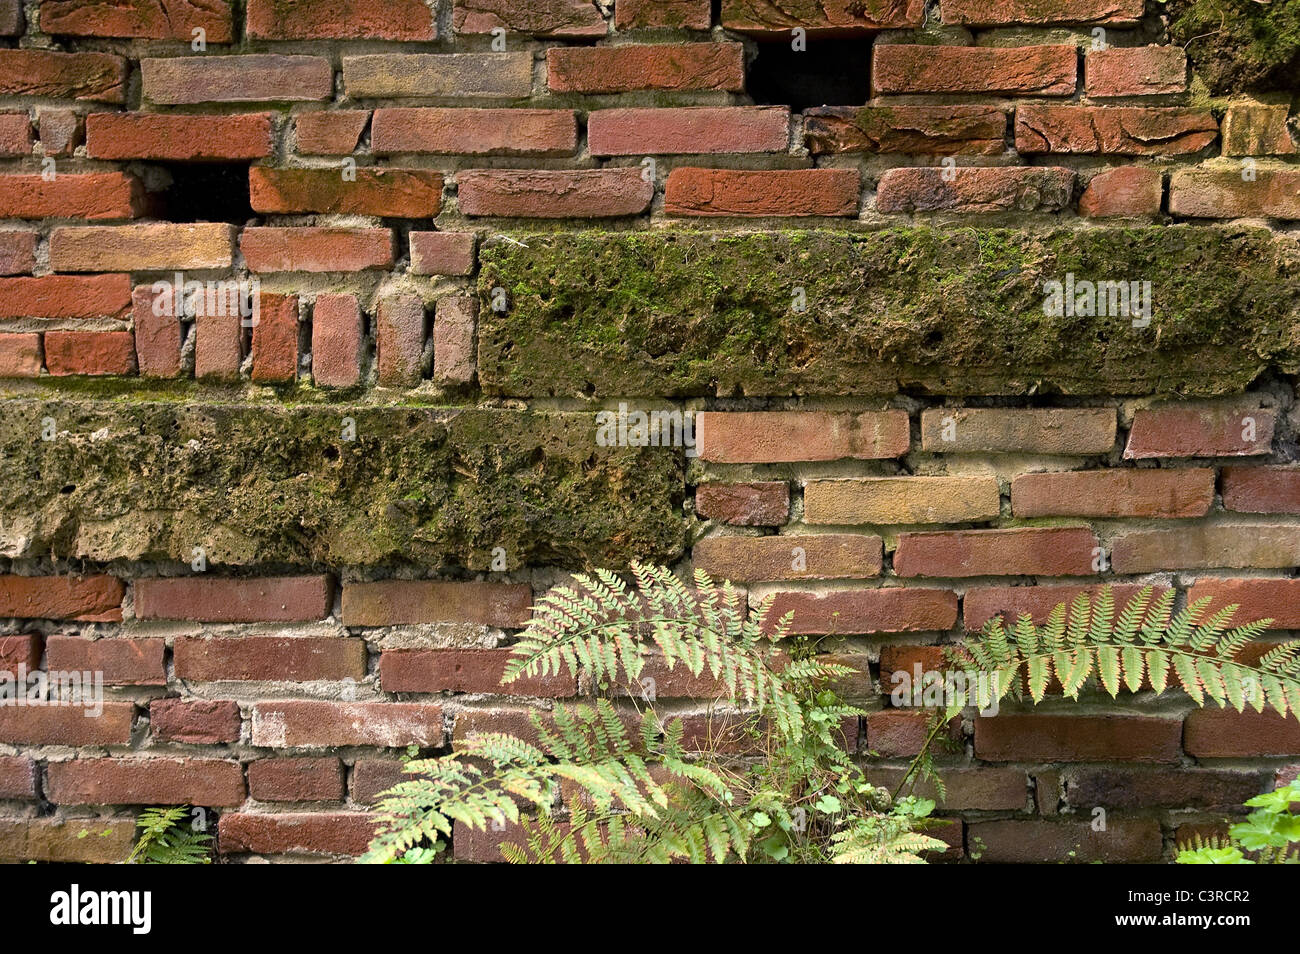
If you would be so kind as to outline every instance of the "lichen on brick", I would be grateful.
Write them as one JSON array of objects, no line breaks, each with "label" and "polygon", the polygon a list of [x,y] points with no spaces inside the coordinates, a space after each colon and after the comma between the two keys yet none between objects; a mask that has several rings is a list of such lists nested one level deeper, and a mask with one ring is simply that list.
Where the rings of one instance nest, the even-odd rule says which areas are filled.
[{"label": "lichen on brick", "polygon": [[1195,70],[1215,95],[1252,90],[1285,90],[1300,93],[1300,0],[1275,0],[1268,4],[1255,0],[1169,0],[1170,34],[1175,43],[1185,48]]}]

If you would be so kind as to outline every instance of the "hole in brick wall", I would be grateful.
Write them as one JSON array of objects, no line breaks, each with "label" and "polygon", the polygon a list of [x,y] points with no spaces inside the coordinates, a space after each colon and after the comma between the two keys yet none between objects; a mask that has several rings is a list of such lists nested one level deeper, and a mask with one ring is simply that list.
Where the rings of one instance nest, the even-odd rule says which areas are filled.
[{"label": "hole in brick wall", "polygon": [[196,163],[167,165],[162,167],[171,179],[171,184],[154,197],[159,206],[158,217],[177,222],[204,221],[243,224],[255,215],[251,207],[249,192],[249,163],[219,164]]},{"label": "hole in brick wall", "polygon": [[764,105],[787,105],[796,111],[811,107],[827,105],[863,105],[870,97],[869,71],[870,43],[857,39],[834,39],[808,38],[806,51],[793,51],[789,40],[758,44],[758,54],[747,70],[747,88],[756,103]]}]

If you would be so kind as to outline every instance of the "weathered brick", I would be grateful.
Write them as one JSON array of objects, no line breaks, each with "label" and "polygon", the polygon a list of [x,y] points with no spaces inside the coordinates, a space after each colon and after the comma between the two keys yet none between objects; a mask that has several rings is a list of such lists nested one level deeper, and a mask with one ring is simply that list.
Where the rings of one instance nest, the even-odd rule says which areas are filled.
[{"label": "weathered brick", "polygon": [[[1023,615],[1030,615],[1039,626],[1045,623],[1054,607],[1063,603],[1068,607],[1080,593],[1086,592],[1094,599],[1103,590],[1103,585],[1052,584],[1054,585],[973,587],[967,590],[963,600],[964,625],[969,630],[978,630],[994,616],[1002,615],[1010,623]],[[1115,584],[1111,586],[1116,607],[1123,607],[1143,587],[1139,584]],[[1155,587],[1153,596],[1157,596],[1168,587]]]},{"label": "weathered brick", "polygon": [[452,0],[452,22],[455,33],[471,35],[491,33],[494,29],[503,29],[509,32],[560,38],[587,38],[604,36],[609,29],[599,8],[590,0],[546,0],[540,3],[519,4],[506,0]]},{"label": "weathered brick", "polygon": [[512,53],[469,53],[435,54],[385,53],[342,57],[342,69],[345,92],[353,99],[421,97],[425,98],[449,96],[517,99],[531,94],[533,57],[530,52]]},{"label": "weathered brick", "polygon": [[223,223],[148,223],[132,225],[63,227],[54,229],[50,242],[51,267],[56,271],[72,272],[153,271],[219,269],[230,268],[233,263],[234,227]]},{"label": "weathered brick", "polygon": [[877,187],[876,210],[885,213],[945,212],[987,213],[1013,211],[1059,211],[1071,205],[1075,175],[1073,170],[1049,167],[965,167],[950,171],[934,168],[896,168],[888,170],[882,175]]},{"label": "weathered brick", "polygon": [[943,155],[996,155],[1004,153],[1008,115],[999,107],[978,105],[936,105],[917,106],[895,106],[833,107],[813,108],[805,112],[804,136],[812,154],[867,152]]},{"label": "weathered brick", "polygon": [[84,136],[84,119],[72,109],[52,109],[40,108],[38,112],[38,123],[43,155],[57,157],[71,156],[77,147],[82,144]]},{"label": "weathered brick", "polygon": [[1223,154],[1229,156],[1293,155],[1298,149],[1287,125],[1289,109],[1286,103],[1268,103],[1246,100],[1231,102],[1225,113],[1221,131],[1223,139]]},{"label": "weathered brick", "polygon": [[665,181],[664,212],[669,215],[690,216],[856,216],[858,207],[859,173],[850,169],[750,170],[675,168]]},{"label": "weathered brick", "polygon": [[0,276],[20,275],[29,274],[34,269],[36,262],[37,233],[28,231],[7,230],[0,232]]},{"label": "weathered brick", "polygon": [[40,668],[40,662],[43,651],[43,642],[40,634],[30,633],[0,637],[0,672],[5,672],[17,676],[20,667],[25,667],[29,673]]},{"label": "weathered brick", "polygon": [[191,116],[144,113],[99,113],[90,113],[86,120],[87,152],[93,158],[114,160],[137,159],[176,161],[231,161],[262,158],[272,154],[272,132],[271,113]]},{"label": "weathered brick", "polygon": [[993,476],[941,477],[898,477],[812,480],[805,487],[805,522],[812,524],[907,524],[972,522],[996,518],[1000,512],[1000,492],[997,479]]},{"label": "weathered brick", "polygon": [[968,824],[967,836],[974,843],[976,838],[982,846],[981,861],[989,863],[1027,863],[1156,862],[1161,859],[1163,838],[1159,821],[1149,818],[1108,819],[1105,831],[1095,831],[1089,821],[1073,822],[1028,819],[973,822]]},{"label": "weathered brick", "polygon": [[331,577],[322,575],[244,578],[193,577],[142,579],[135,582],[135,613],[139,619],[176,619],[215,622],[288,622],[320,620],[330,615],[333,591]]},{"label": "weathered brick", "polygon": [[312,372],[315,383],[322,387],[352,387],[360,382],[360,366],[364,347],[362,318],[356,296],[347,294],[319,294],[316,299],[312,314]]},{"label": "weathered brick", "polygon": [[1011,24],[1037,25],[1052,24],[1086,24],[1133,25],[1142,18],[1144,11],[1144,0],[1057,0],[1049,5],[1027,0],[941,0],[940,8],[943,21],[949,24],[964,24],[974,26],[999,26]]},{"label": "weathered brick", "polygon": [[355,703],[318,700],[289,700],[280,702],[262,701],[253,706],[252,741],[253,745],[274,748],[325,748],[356,745],[395,748],[408,746],[437,747],[443,744],[444,730],[442,707],[436,704],[383,702]]},{"label": "weathered brick", "polygon": [[68,576],[34,576],[0,575],[0,617],[80,620],[90,622],[115,622],[122,620],[121,607],[125,585],[117,578],[106,575],[95,575],[79,578]]},{"label": "weathered brick", "polygon": [[20,36],[25,30],[26,24],[22,0],[0,0],[0,36]]},{"label": "weathered brick", "polygon": [[136,369],[134,340],[131,331],[48,331],[44,337],[44,351],[47,370],[54,376],[84,375],[91,376],[134,374]]},{"label": "weathered brick", "polygon": [[1184,155],[1199,152],[1218,138],[1218,124],[1209,110],[1182,107],[1050,106],[1027,105],[1017,108],[1015,120],[1015,145],[1020,154],[1089,154],[1137,156]]},{"label": "weathered brick", "polygon": [[376,155],[405,154],[556,156],[572,155],[577,149],[577,125],[574,111],[557,109],[407,108],[382,108],[376,110],[372,121],[371,148]]},{"label": "weathered brick", "polygon": [[162,59],[145,58],[140,61],[143,95],[148,102],[160,105],[181,105],[222,102],[283,102],[328,100],[333,92],[333,71],[330,61],[324,57],[266,54],[245,54],[236,56],[179,57]]},{"label": "weathered brick", "polygon": [[594,155],[648,155],[785,152],[789,142],[789,108],[772,106],[734,107],[628,108],[597,110],[589,114],[587,130],[589,151]]},{"label": "weathered brick", "polygon": [[875,44],[873,48],[872,84],[877,94],[934,93],[976,93],[1031,94],[1045,96],[1067,96],[1075,93],[1078,55],[1074,45],[1055,45],[1008,47],[975,47],[940,45]]},{"label": "weathered brick", "polygon": [[430,218],[436,216],[440,208],[443,181],[441,173],[427,170],[385,168],[356,169],[355,176],[345,179],[338,169],[280,169],[254,166],[249,171],[251,205],[255,211],[266,213],[329,213],[409,218]]},{"label": "weathered brick", "polygon": [[770,37],[787,37],[792,28],[802,28],[810,35],[842,35],[871,30],[917,28],[924,23],[924,0],[889,0],[883,3],[853,4],[815,2],[788,3],[777,0],[724,0],[721,9],[721,22],[726,29],[749,34]]},{"label": "weathered brick", "polygon": [[250,227],[243,230],[240,241],[241,251],[250,270],[257,272],[346,272],[390,268],[394,262],[393,234],[390,230],[380,228],[292,227]]},{"label": "weathered brick", "polygon": [[32,151],[33,137],[30,116],[25,112],[0,112],[0,157],[13,157],[29,155]]},{"label": "weathered brick", "polygon": [[745,483],[702,483],[695,491],[695,513],[704,518],[734,525],[749,526],[781,526],[789,519],[790,501],[789,486],[783,480]]},{"label": "weathered brick", "polygon": [[1188,601],[1193,602],[1206,597],[1212,598],[1206,613],[1211,613],[1233,604],[1240,606],[1233,618],[1239,623],[1262,619],[1274,619],[1272,627],[1276,629],[1300,629],[1300,579],[1220,579],[1201,577],[1188,591]]},{"label": "weathered brick", "polygon": [[247,35],[253,39],[282,40],[339,39],[368,39],[402,41],[429,41],[438,38],[433,13],[423,0],[298,0],[290,5],[277,0],[249,0],[247,7]]},{"label": "weathered brick", "polygon": [[252,329],[251,351],[253,360],[251,375],[252,380],[260,382],[292,382],[296,377],[298,362],[299,313],[297,296],[260,293],[259,298],[259,312],[256,325]]},{"label": "weathered brick", "polygon": [[242,727],[241,713],[237,702],[226,700],[176,699],[154,699],[149,706],[149,718],[152,736],[159,741],[198,744],[216,744],[239,741]]},{"label": "weathered brick", "polygon": [[239,378],[244,352],[244,340],[241,316],[229,314],[215,314],[204,311],[195,317],[195,377],[200,380],[235,380]]},{"label": "weathered brick", "polygon": [[477,298],[467,295],[443,296],[438,300],[433,325],[434,362],[433,367],[433,380],[443,384],[466,384],[473,381],[475,370],[475,325],[477,313]]},{"label": "weathered brick", "polygon": [[1143,459],[1173,457],[1224,457],[1268,454],[1271,448],[1276,412],[1265,408],[1226,404],[1175,404],[1141,409],[1136,411],[1124,455],[1126,459]]},{"label": "weathered brick", "polygon": [[163,4],[153,0],[117,0],[113,3],[88,3],[83,0],[45,0],[40,7],[39,25],[42,32],[55,35],[183,40],[190,43],[197,28],[204,31],[206,41],[212,43],[229,43],[233,38],[232,4],[227,0],[182,0],[178,3]]},{"label": "weathered brick", "polygon": [[363,640],[334,637],[307,637],[244,636],[230,639],[190,637],[177,637],[174,647],[174,669],[178,678],[193,681],[235,681],[276,680],[306,682],[322,680],[361,680],[366,674],[366,648]]},{"label": "weathered brick", "polygon": [[613,47],[552,47],[547,50],[548,87],[552,92],[590,93],[617,93],[645,90],[685,91],[700,90],[741,91],[744,86],[743,47],[740,43],[721,42],[715,43],[632,45]]},{"label": "weathered brick", "polygon": [[59,820],[51,818],[24,818],[20,819],[0,819],[0,858],[36,861],[110,864],[123,863],[131,852],[135,839],[135,822],[131,819],[90,818]]},{"label": "weathered brick", "polygon": [[142,758],[83,758],[49,764],[47,768],[47,786],[50,800],[57,804],[184,804],[215,807],[240,805],[245,799],[244,773],[238,762],[215,759],[146,757]]},{"label": "weathered brick", "polygon": [[550,170],[467,170],[457,174],[458,206],[464,215],[551,218],[596,218],[638,215],[649,209],[654,190],[653,183],[644,179],[639,168],[611,168],[574,171]]},{"label": "weathered brick", "polygon": [[1085,91],[1089,96],[1102,98],[1113,97],[1173,94],[1186,91],[1187,85],[1187,57],[1182,47],[1149,45],[1144,47],[1113,47],[1088,51],[1084,60]]},{"label": "weathered brick", "polygon": [[156,297],[152,286],[142,285],[134,289],[132,295],[132,320],[136,363],[141,376],[165,378],[177,376],[180,372],[181,325],[179,319],[168,314],[155,314]]},{"label": "weathered brick", "polygon": [[866,747],[871,752],[884,758],[901,757],[912,757],[920,753],[930,732],[930,713],[918,710],[885,709],[869,713],[864,719],[866,730]]},{"label": "weathered brick", "polygon": [[821,412],[700,412],[695,415],[698,450],[701,459],[718,463],[771,463],[837,460],[843,458],[866,459],[885,459],[905,455],[911,445],[907,412],[894,410],[881,412],[843,413]]},{"label": "weathered brick", "polygon": [[0,333],[0,377],[39,377],[42,367],[42,336],[38,333]]},{"label": "weathered brick", "polygon": [[0,758],[0,799],[31,799],[36,797],[36,763],[25,757],[8,756]]},{"label": "weathered brick", "polygon": [[1115,769],[1102,767],[1073,769],[1065,777],[1066,803],[1084,809],[1099,807],[1141,810],[1162,807],[1178,809],[1199,809],[1209,811],[1239,811],[1243,802],[1259,793],[1264,788],[1266,776],[1258,772],[1196,769],[1164,770]]},{"label": "weathered brick", "polygon": [[167,679],[164,661],[165,641],[159,638],[115,638],[93,639],[55,634],[46,640],[46,660],[48,669],[64,671],[91,671],[103,673],[104,683],[111,685],[166,685]]},{"label": "weathered brick", "polygon": [[122,273],[83,277],[58,276],[26,277],[0,280],[0,318],[40,317],[47,318],[66,318],[125,317],[131,305],[130,277]]},{"label": "weathered brick", "polygon": [[1087,217],[1131,217],[1154,216],[1160,212],[1163,195],[1163,173],[1159,170],[1146,167],[1126,166],[1103,171],[1090,179],[1079,200],[1079,213]]},{"label": "weathered brick", "polygon": [[101,712],[95,715],[95,709],[68,705],[33,707],[0,706],[0,742],[16,744],[81,746],[92,745],[127,745],[130,741],[135,708],[132,703],[105,701]]},{"label": "weathered brick", "polygon": [[301,854],[353,856],[362,854],[375,834],[374,821],[370,816],[359,812],[295,813],[286,814],[234,813],[223,815],[219,823],[219,850],[224,854],[254,853],[267,854]]},{"label": "weathered brick", "polygon": [[809,579],[840,579],[870,577],[880,575],[882,562],[881,538],[873,535],[827,534],[785,536],[714,536],[697,541],[692,550],[693,564],[717,579],[740,582]]},{"label": "weathered brick", "polygon": [[1272,217],[1282,219],[1300,219],[1300,169],[1258,169],[1251,180],[1244,179],[1240,168],[1227,169],[1179,169],[1171,173],[1169,209],[1172,215],[1196,218]]},{"label": "weathered brick", "polygon": [[1072,576],[1094,574],[1094,550],[1099,544],[1091,530],[1083,527],[1053,527],[908,533],[900,534],[893,567],[899,576],[962,577],[994,575]]},{"label": "weathered brick", "polygon": [[987,761],[1009,761],[1086,762],[1090,761],[1141,762],[1176,762],[1181,755],[1182,724],[1181,719],[1146,715],[1072,715],[1001,713],[995,716],[978,716],[975,720],[975,757]]},{"label": "weathered brick", "polygon": [[531,586],[524,584],[472,582],[394,581],[367,583],[348,583],[343,586],[342,615],[345,626],[383,626],[432,622],[466,622],[502,628],[522,628],[529,619],[532,600]]},{"label": "weathered brick", "polygon": [[343,764],[336,758],[265,758],[250,762],[248,766],[248,783],[250,796],[258,801],[279,802],[340,801],[344,796]]},{"label": "weathered brick", "polygon": [[573,696],[577,690],[576,678],[566,669],[548,675],[524,676],[506,684],[502,680],[506,666],[513,656],[512,650],[504,649],[409,649],[389,650],[382,653],[380,663],[381,686],[385,692],[404,693],[408,692],[423,693],[445,692],[554,697]]},{"label": "weathered brick", "polygon": [[408,777],[403,770],[404,763],[389,759],[358,759],[353,766],[352,777],[352,799],[359,804],[375,804],[383,793]]},{"label": "weathered brick", "polygon": [[44,218],[123,219],[135,217],[141,210],[141,191],[139,182],[132,176],[118,172],[62,174],[49,181],[42,174],[22,175],[7,175],[0,177],[0,218],[40,219]]},{"label": "weathered brick", "polygon": [[1213,504],[1215,475],[1211,468],[1178,469],[1121,469],[1079,472],[1021,474],[1013,480],[1011,490],[1012,511],[1018,517],[1065,516],[1108,517],[1154,517],[1177,518],[1204,516]]},{"label": "weathered brick", "polygon": [[386,387],[412,387],[418,384],[422,377],[423,354],[428,325],[422,300],[414,294],[397,294],[385,297],[378,304],[375,315],[378,379],[380,385]]},{"label": "weathered brick", "polygon": [[124,103],[127,74],[127,61],[118,56],[102,53],[65,53],[26,49],[2,49],[0,53],[0,95],[34,96],[95,101],[116,104]]},{"label": "weathered brick", "polygon": [[410,249],[410,272],[421,275],[469,275],[474,271],[476,256],[476,235],[471,232],[419,232],[413,231],[409,233]]},{"label": "weathered brick", "polygon": [[1184,747],[1188,754],[1196,758],[1229,758],[1236,759],[1273,756],[1290,756],[1300,754],[1300,722],[1292,716],[1283,716],[1271,711],[1260,713],[1250,710],[1240,713],[1230,709],[1206,708],[1187,713],[1184,726]]},{"label": "weathered brick", "polygon": [[1113,447],[1117,428],[1115,410],[1111,408],[1049,409],[1007,409],[937,408],[923,411],[921,421],[922,450],[938,453],[1025,453],[1055,455],[1087,455],[1108,453]]},{"label": "weathered brick", "polygon": [[297,150],[300,154],[319,155],[349,155],[357,149],[362,135],[371,119],[371,112],[367,110],[330,110],[302,113],[295,116],[294,123]]},{"label": "weathered brick", "polygon": [[668,28],[706,30],[711,26],[711,3],[707,0],[623,0],[615,5],[615,25],[620,30],[644,28]]},{"label": "weathered brick", "polygon": [[[1025,771],[1005,768],[981,767],[977,768],[939,768],[938,773],[946,791],[946,797],[940,798],[933,784],[926,780],[918,780],[913,793],[920,797],[930,798],[941,804],[944,811],[988,810],[1024,810],[1028,800],[1028,783]],[[871,784],[894,791],[903,780],[906,769],[870,766],[866,770],[867,779]]]},{"label": "weathered brick", "polygon": [[937,631],[948,631],[957,618],[957,594],[947,590],[905,587],[833,591],[823,594],[804,592],[781,592],[776,595],[769,617],[773,622],[789,612],[794,612],[792,632],[798,634],[858,634]]},{"label": "weathered brick", "polygon": [[1222,487],[1223,505],[1226,510],[1255,513],[1300,513],[1300,467],[1278,466],[1263,466],[1259,467],[1227,467],[1223,469]]}]

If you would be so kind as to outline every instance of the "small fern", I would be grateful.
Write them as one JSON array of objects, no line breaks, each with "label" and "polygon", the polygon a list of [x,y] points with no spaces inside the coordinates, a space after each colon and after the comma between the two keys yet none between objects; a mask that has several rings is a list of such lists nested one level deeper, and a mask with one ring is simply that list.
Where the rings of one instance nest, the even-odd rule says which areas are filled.
[{"label": "small fern", "polygon": [[1194,836],[1190,841],[1180,844],[1176,864],[1300,864],[1300,817],[1291,812],[1291,805],[1300,801],[1300,783],[1293,782],[1288,785],[1247,800],[1244,805],[1257,809],[1243,821],[1231,826],[1227,835]]},{"label": "small fern", "polygon": [[185,806],[171,807],[155,807],[143,809],[137,821],[138,840],[127,860],[127,864],[210,864],[212,836],[195,828],[190,819],[191,810]]}]

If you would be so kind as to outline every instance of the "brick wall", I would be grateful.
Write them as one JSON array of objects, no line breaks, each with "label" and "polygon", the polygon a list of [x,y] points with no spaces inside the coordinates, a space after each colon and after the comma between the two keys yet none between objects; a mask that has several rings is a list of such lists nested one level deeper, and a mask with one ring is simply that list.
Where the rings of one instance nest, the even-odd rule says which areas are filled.
[{"label": "brick wall", "polygon": [[[1269,643],[1300,627],[1300,475],[1295,375],[1300,371],[1300,186],[1292,81],[1223,90],[1226,63],[1180,35],[1179,4],[1082,0],[897,0],[859,5],[690,0],[324,0],[179,3],[0,0],[0,660],[0,670],[102,673],[103,709],[0,705],[0,858],[109,861],[125,856],[139,805],[190,803],[214,821],[223,858],[355,856],[369,840],[367,808],[397,777],[403,750],[447,751],[470,732],[526,728],[528,712],[587,692],[563,675],[498,686],[505,657],[533,599],[573,570],[650,559],[731,579],[795,612],[795,627],[865,673],[848,692],[870,711],[852,739],[882,784],[895,780],[920,741],[924,717],[890,702],[891,674],[934,665],[939,647],[1000,612],[1042,614],[1086,587],[1151,583],[1278,620]],[[940,756],[951,856],[993,861],[1166,859],[1179,828],[1212,825],[1300,759],[1297,724],[1138,695],[965,718]],[[603,441],[598,414],[693,413],[693,447]],[[1051,283],[1151,283],[1147,312],[1046,307]],[[716,688],[664,674],[658,694],[702,734]],[[507,832],[456,833],[456,858],[493,861]]]}]

